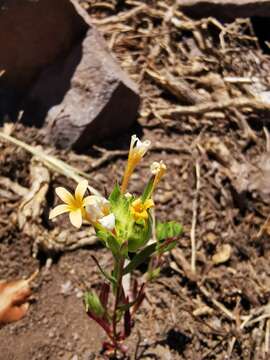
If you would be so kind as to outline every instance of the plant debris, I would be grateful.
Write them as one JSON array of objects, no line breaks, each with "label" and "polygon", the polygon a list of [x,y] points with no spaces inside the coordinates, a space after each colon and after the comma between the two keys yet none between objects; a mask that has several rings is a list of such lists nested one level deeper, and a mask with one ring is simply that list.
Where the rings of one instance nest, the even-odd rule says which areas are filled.
[{"label": "plant debris", "polygon": [[[263,51],[249,19],[238,19],[229,23],[221,23],[216,18],[191,19],[184,15],[173,1],[146,1],[127,0],[123,2],[109,1],[82,1],[97,27],[104,33],[110,48],[134,81],[138,83],[143,101],[138,120],[138,127],[146,138],[150,139],[153,146],[139,174],[131,178],[131,192],[140,193],[142,189],[138,177],[145,179],[148,165],[160,158],[167,164],[168,173],[163,182],[161,192],[157,191],[154,200],[158,205],[157,216],[162,219],[175,218],[183,224],[184,232],[176,247],[168,257],[158,280],[150,285],[146,292],[146,300],[138,313],[139,333],[135,330],[128,344],[138,358],[161,357],[162,351],[173,359],[267,359],[269,355],[269,308],[270,270],[268,178],[269,146],[268,128],[269,124],[270,58]],[[71,252],[62,247],[48,273],[41,272],[37,303],[32,305],[28,320],[1,328],[2,343],[0,349],[12,358],[18,357],[17,349],[21,346],[20,359],[38,358],[61,359],[76,356],[97,359],[104,358],[98,353],[101,333],[90,325],[83,315],[75,312],[81,302],[78,294],[93,283],[102,284],[94,262],[89,260],[89,254],[102,256],[103,265],[111,266],[111,260],[106,251],[96,243]],[[17,226],[17,210],[22,201],[25,189],[31,189],[30,173],[32,154],[1,136],[0,145],[0,260],[2,276],[22,276],[39,264],[42,269],[48,255],[31,258],[35,236],[23,233]],[[50,166],[49,189],[45,197],[50,207],[56,203],[51,188],[66,184],[65,174],[75,167],[86,173],[90,184],[99,191],[112,190],[115,181],[120,179],[129,145],[130,132],[107,142],[100,143],[85,155],[45,147],[41,132],[16,123],[12,135],[35,148],[42,144],[46,163],[50,155],[67,164],[63,170],[55,172]],[[45,205],[38,226],[49,236],[59,239],[65,231],[68,239],[74,239],[64,220],[48,224]],[[213,263],[213,258],[226,245],[231,250],[216,267]],[[71,281],[71,295],[62,296],[61,284]],[[68,179],[71,189],[80,173]],[[14,192],[10,182],[19,186],[20,192]],[[63,327],[63,320],[76,326]],[[6,340],[12,343],[8,350],[4,345]],[[75,333],[80,337],[73,341]]]}]

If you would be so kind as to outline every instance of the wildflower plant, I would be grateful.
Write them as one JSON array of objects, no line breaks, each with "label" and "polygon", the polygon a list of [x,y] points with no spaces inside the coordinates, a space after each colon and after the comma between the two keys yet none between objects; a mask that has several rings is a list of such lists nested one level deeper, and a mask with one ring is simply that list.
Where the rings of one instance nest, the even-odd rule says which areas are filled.
[{"label": "wildflower plant", "polygon": [[[127,349],[123,342],[130,335],[134,320],[134,316],[145,296],[145,283],[154,279],[159,273],[163,254],[171,249],[176,245],[177,237],[182,231],[181,225],[173,221],[165,223],[158,223],[153,230],[153,223],[152,210],[155,206],[153,198],[154,191],[166,171],[166,166],[162,161],[152,163],[150,170],[150,177],[142,194],[138,196],[126,192],[131,175],[151,145],[149,140],[142,142],[133,134],[131,142],[128,159],[121,186],[115,185],[112,192],[107,199],[101,196],[93,195],[86,195],[88,184],[86,180],[79,183],[76,188],[74,196],[62,187],[56,189],[56,193],[64,203],[55,207],[50,214],[51,219],[63,213],[69,213],[70,223],[79,229],[83,222],[94,227],[98,237],[112,254],[114,262],[113,270],[109,272],[100,265],[97,259],[93,257],[95,262],[104,278],[99,294],[93,291],[85,293],[84,301],[87,314],[101,326],[108,336],[108,340],[104,344],[105,353],[116,356],[118,352],[125,354]],[[138,279],[134,279],[132,289],[125,289],[123,283],[124,277],[131,273],[146,261],[149,265],[145,280],[139,285]],[[113,307],[109,306],[113,300]],[[110,290],[112,294],[110,299]]]}]

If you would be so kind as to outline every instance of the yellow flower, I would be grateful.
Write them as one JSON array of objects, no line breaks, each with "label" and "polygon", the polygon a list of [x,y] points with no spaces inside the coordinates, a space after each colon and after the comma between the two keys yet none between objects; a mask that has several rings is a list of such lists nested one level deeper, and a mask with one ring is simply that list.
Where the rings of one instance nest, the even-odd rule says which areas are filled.
[{"label": "yellow flower", "polygon": [[85,216],[85,208],[88,204],[91,199],[91,196],[84,197],[86,191],[88,186],[87,180],[83,180],[76,187],[74,196],[67,190],[65,188],[61,187],[56,188],[56,193],[60,199],[65,203],[60,205],[59,205],[52,209],[49,216],[49,220],[53,218],[64,213],[69,213],[69,218],[72,225],[78,228],[80,228],[82,224],[82,221]]},{"label": "yellow flower", "polygon": [[150,168],[152,174],[155,175],[154,181],[151,193],[152,193],[157,185],[160,181],[162,177],[163,177],[165,173],[167,168],[163,161],[162,160],[159,162],[153,162]]},{"label": "yellow flower", "polygon": [[130,147],[127,164],[125,171],[121,188],[122,193],[126,193],[125,192],[127,188],[128,182],[135,168],[147,151],[150,148],[151,142],[148,140],[142,142],[136,135],[133,135],[131,139]]},{"label": "yellow flower", "polygon": [[153,207],[154,205],[154,203],[152,199],[148,199],[144,202],[142,202],[141,198],[137,198],[131,205],[131,209],[130,207],[131,213],[136,221],[139,220],[147,220],[149,216],[147,210]]}]

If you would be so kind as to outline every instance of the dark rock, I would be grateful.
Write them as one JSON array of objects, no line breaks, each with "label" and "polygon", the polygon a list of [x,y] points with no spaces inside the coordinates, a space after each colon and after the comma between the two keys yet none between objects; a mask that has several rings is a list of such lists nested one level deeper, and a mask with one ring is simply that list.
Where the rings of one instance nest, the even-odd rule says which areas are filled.
[{"label": "dark rock", "polygon": [[25,91],[31,84],[34,78],[48,65],[52,63],[59,57],[69,52],[76,42],[81,41],[89,26],[75,9],[74,4],[68,0],[0,0],[0,70],[5,70],[5,74],[0,79],[0,88],[12,89],[17,92]]},{"label": "dark rock", "polygon": [[217,18],[221,20],[233,20],[237,18],[242,18],[258,16],[261,17],[270,17],[270,0],[177,0],[180,6],[182,11],[189,16],[196,18],[200,18],[212,16]]},{"label": "dark rock", "polygon": [[41,127],[45,125],[47,140],[63,148],[73,147],[79,150],[86,148],[93,142],[105,137],[114,135],[127,129],[135,119],[139,104],[139,99],[136,86],[121,69],[109,52],[103,39],[91,24],[89,16],[78,4],[78,0],[0,0],[0,70],[5,70],[4,75],[0,77],[0,120],[7,116],[15,120],[20,109],[24,111],[22,121],[27,124]]},{"label": "dark rock", "polygon": [[23,121],[30,123],[36,123],[41,127],[45,118],[47,139],[58,147],[65,148],[73,147],[77,150],[84,150],[92,143],[106,137],[113,136],[129,128],[136,118],[139,104],[139,98],[136,86],[121,69],[109,52],[103,39],[92,26],[88,31],[83,41],[76,46],[69,55],[44,71],[35,84],[26,100],[24,111]]}]

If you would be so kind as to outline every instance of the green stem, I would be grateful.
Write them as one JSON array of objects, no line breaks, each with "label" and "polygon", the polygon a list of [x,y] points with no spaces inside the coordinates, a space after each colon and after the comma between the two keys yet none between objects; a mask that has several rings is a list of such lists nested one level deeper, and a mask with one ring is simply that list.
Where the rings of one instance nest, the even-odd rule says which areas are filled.
[{"label": "green stem", "polygon": [[115,267],[117,270],[117,278],[116,287],[115,302],[114,307],[112,320],[113,324],[113,336],[115,349],[114,350],[114,355],[116,358],[118,346],[117,331],[117,312],[119,304],[120,299],[121,299],[123,271],[124,265],[124,259],[122,256],[120,259],[116,259],[115,262]]}]

